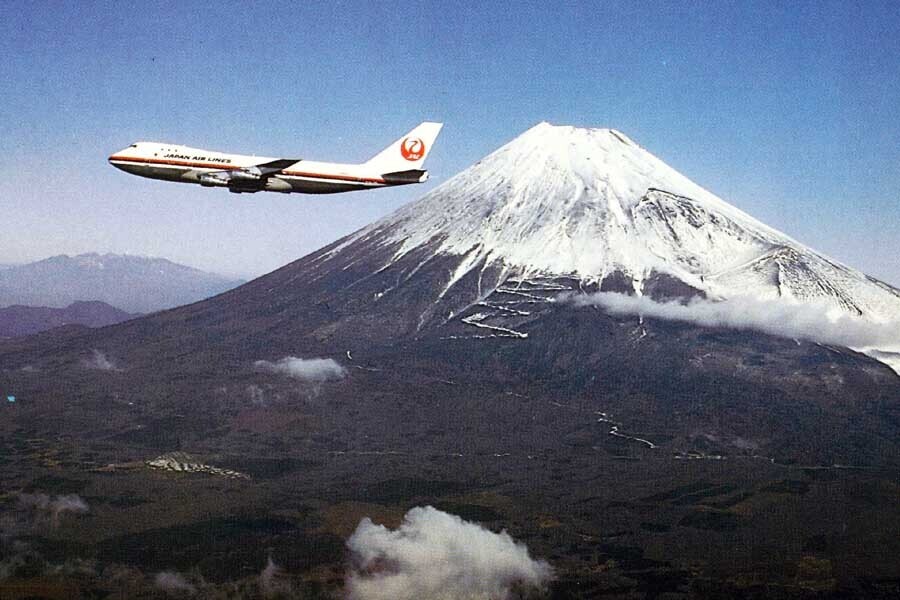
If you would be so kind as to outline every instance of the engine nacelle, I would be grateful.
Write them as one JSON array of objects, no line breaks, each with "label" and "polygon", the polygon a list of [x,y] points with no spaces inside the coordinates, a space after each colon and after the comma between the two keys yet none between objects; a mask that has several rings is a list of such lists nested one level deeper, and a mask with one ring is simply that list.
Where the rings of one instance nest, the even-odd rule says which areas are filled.
[{"label": "engine nacelle", "polygon": [[290,191],[290,185],[284,182],[266,177],[258,167],[249,167],[238,169],[199,174],[196,179],[203,187],[227,187],[231,191],[237,193],[251,193],[267,189],[274,191]]},{"label": "engine nacelle", "polygon": [[257,167],[248,167],[250,168],[237,169],[229,172],[229,175],[232,181],[259,181],[262,176],[261,170]]},{"label": "engine nacelle", "polygon": [[205,187],[228,187],[230,178],[221,173],[205,173],[199,175],[198,179],[200,184]]}]

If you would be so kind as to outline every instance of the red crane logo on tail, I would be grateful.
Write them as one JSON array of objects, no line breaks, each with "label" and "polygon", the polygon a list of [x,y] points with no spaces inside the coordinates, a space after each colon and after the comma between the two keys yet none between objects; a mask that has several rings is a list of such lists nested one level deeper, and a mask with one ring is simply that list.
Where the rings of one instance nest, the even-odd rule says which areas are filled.
[{"label": "red crane logo on tail", "polygon": [[424,155],[426,150],[424,142],[419,138],[405,138],[401,144],[400,151],[403,158],[409,161],[419,161]]}]

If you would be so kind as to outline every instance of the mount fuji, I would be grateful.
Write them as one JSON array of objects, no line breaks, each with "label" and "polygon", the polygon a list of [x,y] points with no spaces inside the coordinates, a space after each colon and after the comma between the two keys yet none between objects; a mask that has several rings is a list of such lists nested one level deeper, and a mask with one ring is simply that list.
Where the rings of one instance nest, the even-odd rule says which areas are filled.
[{"label": "mount fuji", "polygon": [[[543,122],[386,218],[257,279],[210,299],[99,329],[67,328],[0,343],[0,392],[15,397],[0,423],[0,437],[23,448],[67,443],[46,479],[81,478],[91,493],[91,518],[129,524],[128,534],[114,534],[115,527],[92,527],[85,545],[99,561],[125,561],[144,569],[191,571],[188,555],[146,556],[122,549],[157,548],[164,535],[206,557],[211,538],[219,539],[218,574],[226,580],[247,571],[247,555],[265,565],[267,550],[315,578],[322,563],[341,570],[343,525],[373,514],[401,515],[412,506],[429,504],[513,532],[558,569],[557,597],[617,597],[675,589],[712,590],[683,597],[753,597],[755,582],[778,580],[783,597],[808,597],[806,583],[836,592],[887,588],[897,579],[896,471],[900,464],[900,378],[893,369],[900,291],[828,258],[754,219],[679,174],[617,130],[558,127]],[[175,450],[251,478],[196,483],[188,496],[204,523],[185,527],[185,491],[140,466]],[[245,544],[231,518],[236,514],[288,529],[307,523],[302,534],[260,533],[260,544]],[[6,485],[26,487],[35,476],[29,453],[0,464]],[[149,508],[101,499],[117,485],[150,503],[161,522],[144,522]],[[807,330],[832,327],[853,330],[854,336],[820,339]],[[724,305],[740,318],[708,318]],[[204,533],[185,544],[182,530]],[[223,522],[222,537],[205,535]],[[56,456],[41,446],[34,456]]]},{"label": "mount fuji", "polygon": [[486,297],[507,283],[558,276],[577,280],[584,286],[615,287],[639,295],[654,288],[655,279],[677,280],[680,288],[717,299],[751,295],[761,298],[785,297],[804,301],[823,300],[836,309],[885,323],[900,315],[900,290],[839,264],[745,214],[684,177],[619,132],[611,129],[578,129],[541,123],[414,203],[349,238],[326,255],[328,259],[357,244],[388,246],[393,252],[383,271],[407,255],[423,256],[416,269],[441,256],[458,256],[458,264],[441,289],[441,299],[470,272],[480,273],[479,296]]},{"label": "mount fuji", "polygon": [[[502,372],[545,372],[563,354],[582,352],[568,372],[553,371],[553,376],[593,382],[598,376],[598,356],[608,357],[601,372],[615,382],[649,380],[659,364],[657,354],[681,359],[659,378],[688,381],[713,375],[731,380],[765,380],[772,386],[825,385],[821,373],[844,369],[839,384],[824,387],[849,401],[865,390],[900,385],[900,380],[884,363],[898,365],[900,290],[830,259],[758,221],[687,179],[616,130],[578,128],[540,123],[406,207],[365,228],[265,276],[210,299],[93,332],[83,332],[62,345],[75,353],[56,353],[62,363],[81,364],[86,345],[112,353],[131,368],[155,370],[168,363],[183,372],[185,362],[232,373],[253,368],[254,361],[312,354],[346,356],[418,346],[433,354],[432,368],[458,352],[470,357],[482,356]],[[687,308],[733,302],[732,311],[774,314],[776,319],[821,312],[819,320],[800,319],[808,330],[834,322],[856,329],[855,345],[796,332],[799,327],[755,326],[752,315],[735,319],[668,319],[653,307]],[[609,310],[609,303],[591,301],[605,295],[642,300],[651,310]],[[490,340],[520,357],[519,364],[503,364]],[[29,362],[28,352],[18,351],[8,359]],[[718,336],[730,338],[727,348],[710,342]],[[845,347],[852,345],[876,358],[880,363]],[[654,364],[647,372],[637,365]]]},{"label": "mount fuji", "polygon": [[[384,333],[417,336],[440,329],[449,336],[507,336],[525,338],[538,305],[570,295],[614,292],[661,301],[726,300],[752,301],[757,312],[784,305],[809,330],[839,320],[854,331],[862,329],[869,335],[856,335],[854,347],[900,369],[900,290],[826,257],[753,218],[687,179],[616,130],[551,126],[542,122],[410,205],[294,265],[292,279],[324,280],[330,270],[352,279],[340,288],[351,297],[355,314],[391,314],[391,324]],[[812,340],[828,342],[848,336],[812,336]],[[354,327],[366,327],[353,315],[342,315]],[[731,319],[753,329],[753,318]],[[796,328],[785,328],[784,337],[798,337]]]}]

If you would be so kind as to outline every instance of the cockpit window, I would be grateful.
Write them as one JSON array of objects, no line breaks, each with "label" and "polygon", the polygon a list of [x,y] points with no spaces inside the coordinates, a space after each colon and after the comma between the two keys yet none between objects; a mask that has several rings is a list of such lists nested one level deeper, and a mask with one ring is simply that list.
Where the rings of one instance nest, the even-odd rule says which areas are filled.
[{"label": "cockpit window", "polygon": [[138,144],[133,144],[129,146],[132,148],[137,148],[138,146]]}]

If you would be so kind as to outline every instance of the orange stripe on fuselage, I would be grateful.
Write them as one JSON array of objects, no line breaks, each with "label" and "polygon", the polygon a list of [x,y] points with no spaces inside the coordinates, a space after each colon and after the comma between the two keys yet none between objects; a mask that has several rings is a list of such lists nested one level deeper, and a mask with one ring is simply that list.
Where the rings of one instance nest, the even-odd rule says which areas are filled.
[{"label": "orange stripe on fuselage", "polygon": [[[142,158],[113,155],[109,157],[108,161],[117,161],[137,163],[187,167],[192,168],[205,168],[225,171],[242,169],[247,167],[217,163],[206,163],[153,158]],[[273,175],[282,175],[300,177],[369,183],[386,183],[384,179],[378,178],[368,178],[351,176],[297,171],[281,171]]]},{"label": "orange stripe on fuselage", "polygon": [[297,177],[315,178],[336,180],[357,182],[366,183],[386,183],[385,179],[377,178],[368,178],[345,175],[331,175],[327,174],[292,171],[282,171],[274,175],[281,175]]}]

